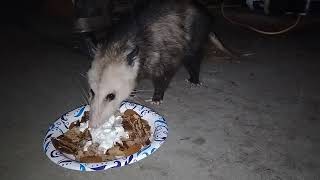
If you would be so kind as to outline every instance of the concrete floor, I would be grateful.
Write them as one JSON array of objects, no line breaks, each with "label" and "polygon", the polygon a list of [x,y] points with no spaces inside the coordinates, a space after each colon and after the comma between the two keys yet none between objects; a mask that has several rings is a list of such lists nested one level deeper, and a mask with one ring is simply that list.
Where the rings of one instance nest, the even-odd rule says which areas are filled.
[{"label": "concrete floor", "polygon": [[[156,153],[142,161],[126,167],[99,172],[85,173],[64,169],[50,162],[42,150],[42,141],[49,124],[63,113],[76,107],[83,103],[78,81],[82,77],[78,74],[86,71],[90,64],[88,59],[46,39],[41,38],[37,34],[28,32],[23,29],[12,26],[2,29],[1,38],[1,93],[2,97],[0,134],[4,142],[1,146],[0,165],[0,179],[29,180],[57,179],[61,180],[116,179],[149,179],[187,180],[280,179],[320,179],[320,110],[319,29],[311,24],[296,29],[288,34],[274,37],[260,35],[226,23],[222,19],[218,19],[216,32],[226,44],[236,50],[255,52],[254,56],[243,58],[240,64],[217,62],[216,57],[212,55],[204,62],[201,77],[205,87],[188,89],[184,81],[186,74],[184,68],[177,74],[165,96],[165,103],[154,108],[167,119],[169,124],[169,139]],[[150,89],[150,82],[143,82],[139,87],[143,89]],[[140,97],[145,98],[150,97],[151,93],[141,93]]]}]

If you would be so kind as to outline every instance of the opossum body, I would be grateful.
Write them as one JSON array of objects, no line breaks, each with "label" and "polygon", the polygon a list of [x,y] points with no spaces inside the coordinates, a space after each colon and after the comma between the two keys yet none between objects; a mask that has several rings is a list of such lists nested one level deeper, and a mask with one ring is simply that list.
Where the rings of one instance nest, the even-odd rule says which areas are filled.
[{"label": "opossum body", "polygon": [[205,9],[191,2],[163,1],[157,3],[155,1],[151,4],[131,22],[123,24],[116,29],[109,40],[105,44],[98,48],[93,62],[88,74],[89,84],[92,90],[90,122],[92,126],[100,125],[102,120],[110,116],[120,104],[124,100],[128,97],[138,81],[143,78],[147,78],[152,80],[154,88],[154,93],[151,101],[157,102],[161,101],[170,82],[180,66],[184,65],[190,76],[189,81],[195,84],[199,84],[199,78],[200,66],[203,55],[204,48],[209,38],[211,20],[209,15]]}]

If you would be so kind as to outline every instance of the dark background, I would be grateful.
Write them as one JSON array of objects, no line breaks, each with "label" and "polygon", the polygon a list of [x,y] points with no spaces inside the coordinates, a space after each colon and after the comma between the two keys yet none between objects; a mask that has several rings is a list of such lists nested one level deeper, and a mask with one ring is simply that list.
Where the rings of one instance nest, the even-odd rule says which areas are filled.
[{"label": "dark background", "polygon": [[[0,54],[0,89],[1,101],[0,136],[2,140],[0,159],[0,179],[9,180],[56,180],[73,179],[78,180],[133,179],[148,180],[153,179],[178,180],[252,180],[262,179],[273,180],[320,179],[320,54],[319,17],[315,14],[308,14],[290,31],[277,35],[265,35],[231,23],[221,15],[220,4],[214,1],[208,8],[215,18],[214,31],[225,45],[235,52],[252,54],[241,58],[236,62],[230,62],[229,58],[210,45],[201,69],[200,78],[204,85],[199,88],[191,88],[183,81],[188,75],[183,68],[177,73],[164,97],[164,103],[159,106],[146,105],[154,109],[166,118],[169,126],[169,137],[161,148],[148,158],[126,167],[93,173],[83,173],[67,170],[49,161],[42,149],[42,142],[49,124],[66,112],[86,103],[82,89],[86,89],[87,83],[83,77],[89,68],[92,59],[87,56],[84,48],[79,51],[75,46],[81,44],[81,40],[91,36],[86,33],[82,36],[74,32],[73,23],[76,18],[70,1],[62,0],[49,0],[45,1],[11,1],[1,2]],[[227,1],[224,13],[234,20],[267,31],[278,31],[293,24],[297,20],[297,15],[276,14],[266,15],[260,10],[251,11],[244,4],[237,1]],[[147,91],[137,95],[142,99],[150,99],[152,87],[150,81],[144,81],[136,88]],[[120,14],[129,12],[125,9],[118,8],[112,21],[117,22]]]}]

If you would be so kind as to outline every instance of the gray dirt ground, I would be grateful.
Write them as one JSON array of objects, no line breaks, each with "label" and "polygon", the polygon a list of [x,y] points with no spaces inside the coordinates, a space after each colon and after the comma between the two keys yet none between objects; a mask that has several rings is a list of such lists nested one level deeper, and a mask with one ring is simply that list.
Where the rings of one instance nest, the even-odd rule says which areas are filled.
[{"label": "gray dirt ground", "polygon": [[[90,63],[88,59],[46,39],[41,38],[36,34],[12,26],[6,27],[1,35],[1,92],[2,98],[0,135],[2,139],[0,162],[0,179],[9,180],[73,179],[77,180],[100,179],[147,179],[190,180],[277,179],[303,179],[312,180],[320,179],[320,112],[319,29],[311,24],[298,28],[286,35],[274,37],[265,36],[233,26],[219,19],[216,31],[227,46],[237,50],[255,52],[254,56],[243,58],[240,64],[217,62],[213,55],[209,56],[203,65],[201,76],[204,86],[200,88],[189,88],[184,81],[186,74],[184,68],[177,74],[165,96],[165,103],[154,108],[167,119],[169,124],[169,139],[156,153],[142,161],[126,167],[99,172],[85,173],[64,169],[50,162],[42,150],[42,141],[49,124],[63,113],[76,107],[83,103],[77,79],[81,79],[79,73],[86,71]],[[143,82],[139,89],[150,89],[150,82]],[[141,93],[139,97],[146,98],[150,97],[151,93]]]}]

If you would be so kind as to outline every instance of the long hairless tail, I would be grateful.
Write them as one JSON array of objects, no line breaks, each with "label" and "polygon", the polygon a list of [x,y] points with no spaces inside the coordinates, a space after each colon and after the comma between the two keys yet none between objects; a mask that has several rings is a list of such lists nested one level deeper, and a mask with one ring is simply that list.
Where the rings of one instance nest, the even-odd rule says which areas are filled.
[{"label": "long hairless tail", "polygon": [[216,33],[210,32],[209,37],[210,40],[215,46],[216,47],[221,51],[225,53],[230,56],[230,58],[234,59],[235,61],[238,58],[246,56],[250,56],[256,54],[251,52],[242,53],[238,53],[231,51],[225,47],[215,34]]},{"label": "long hairless tail", "polygon": [[216,47],[221,51],[225,53],[231,57],[232,58],[237,58],[239,57],[226,48],[225,47],[215,34],[216,33],[210,32],[209,37],[210,40],[215,46]]}]

